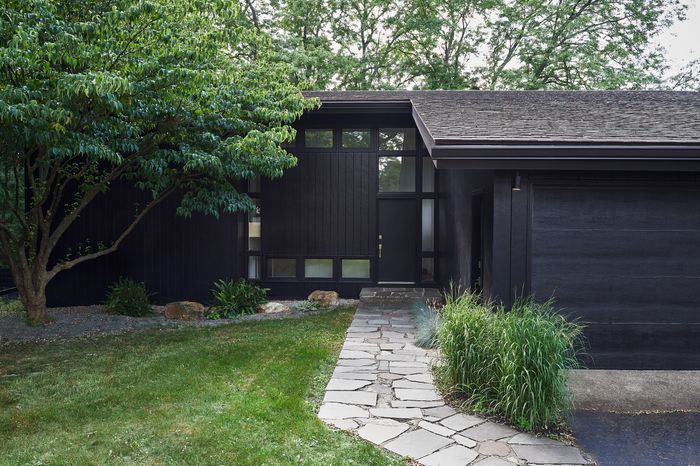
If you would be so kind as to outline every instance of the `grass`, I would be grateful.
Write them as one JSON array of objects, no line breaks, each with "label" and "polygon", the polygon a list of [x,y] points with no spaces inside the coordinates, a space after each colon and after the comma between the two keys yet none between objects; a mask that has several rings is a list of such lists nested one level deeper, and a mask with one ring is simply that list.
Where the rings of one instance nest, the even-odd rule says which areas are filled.
[{"label": "grass", "polygon": [[349,308],[299,319],[241,323],[213,328],[193,328],[37,345],[22,345],[0,348],[0,464],[212,464],[265,465],[287,464],[334,465],[405,464],[395,457],[357,438],[329,429],[314,416],[353,315]]},{"label": "grass", "polygon": [[576,354],[582,349],[582,326],[553,311],[553,302],[537,303],[529,299],[519,301],[507,312],[500,306],[482,302],[478,295],[464,293],[461,297],[449,300],[443,311],[444,321],[439,333],[439,343],[445,362],[439,371],[440,386],[448,388],[464,398],[466,407],[470,410],[503,416],[507,421],[525,430],[547,430],[556,426],[570,405],[566,379],[567,370],[578,366]]}]

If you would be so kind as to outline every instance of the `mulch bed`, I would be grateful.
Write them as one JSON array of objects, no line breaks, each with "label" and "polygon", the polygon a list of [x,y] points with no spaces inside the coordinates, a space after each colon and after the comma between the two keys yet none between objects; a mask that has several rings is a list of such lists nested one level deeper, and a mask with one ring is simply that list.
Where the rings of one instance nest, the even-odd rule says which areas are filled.
[{"label": "mulch bed", "polygon": [[[282,313],[245,315],[230,319],[183,321],[166,319],[162,314],[162,306],[154,306],[154,312],[151,316],[139,317],[131,317],[109,313],[101,304],[91,306],[80,306],[49,309],[48,313],[53,322],[43,326],[29,326],[26,322],[23,314],[16,314],[0,316],[0,346],[4,345],[27,342],[44,342],[74,338],[104,335],[116,335],[128,332],[144,331],[151,329],[174,329],[186,327],[213,327],[237,322],[297,318],[327,312],[333,309],[318,311],[292,311]],[[355,300],[341,300],[340,306],[355,305]],[[294,302],[285,301],[286,305]]]}]

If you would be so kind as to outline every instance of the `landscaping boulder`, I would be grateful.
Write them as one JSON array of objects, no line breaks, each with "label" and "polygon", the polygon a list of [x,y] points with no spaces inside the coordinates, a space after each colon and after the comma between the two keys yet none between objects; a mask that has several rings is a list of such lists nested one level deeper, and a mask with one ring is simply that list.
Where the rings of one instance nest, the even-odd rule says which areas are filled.
[{"label": "landscaping boulder", "polygon": [[308,296],[308,300],[316,302],[326,306],[334,306],[338,305],[339,301],[339,296],[337,292],[333,291],[329,291],[315,290]]},{"label": "landscaping boulder", "polygon": [[263,304],[258,307],[258,312],[261,313],[269,314],[285,312],[289,312],[290,310],[289,306],[279,302],[269,302],[264,304]]},{"label": "landscaping boulder", "polygon": [[206,310],[205,306],[197,302],[183,301],[179,301],[166,304],[164,314],[167,319],[180,320],[198,320],[203,318]]}]

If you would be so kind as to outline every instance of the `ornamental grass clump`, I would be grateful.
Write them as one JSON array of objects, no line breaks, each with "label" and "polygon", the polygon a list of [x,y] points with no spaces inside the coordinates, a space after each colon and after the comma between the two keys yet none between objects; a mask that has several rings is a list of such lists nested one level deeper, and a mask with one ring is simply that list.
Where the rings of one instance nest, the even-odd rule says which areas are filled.
[{"label": "ornamental grass clump", "polygon": [[441,381],[466,398],[466,405],[474,410],[503,416],[510,422],[525,430],[551,427],[559,421],[570,404],[566,383],[566,370],[578,367],[577,354],[583,347],[582,326],[553,311],[553,302],[537,303],[530,299],[519,300],[509,311],[492,303],[482,302],[479,296],[471,293],[465,293],[446,305],[443,311],[443,324],[439,334],[440,348],[445,361],[440,373]]},{"label": "ornamental grass clump", "polygon": [[442,318],[440,314],[439,309],[435,303],[428,303],[424,301],[419,301],[414,304],[412,311],[416,325],[416,345],[420,347],[432,349],[438,347],[438,333],[442,323]]}]

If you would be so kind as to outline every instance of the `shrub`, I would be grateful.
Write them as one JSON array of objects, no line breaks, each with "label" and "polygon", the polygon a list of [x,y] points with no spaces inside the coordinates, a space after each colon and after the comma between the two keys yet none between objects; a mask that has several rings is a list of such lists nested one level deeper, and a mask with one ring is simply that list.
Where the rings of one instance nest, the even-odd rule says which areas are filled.
[{"label": "shrub", "polygon": [[269,289],[261,287],[243,279],[237,281],[229,280],[219,280],[214,283],[214,289],[211,290],[213,297],[213,305],[208,317],[213,319],[230,317],[245,314],[252,314],[256,312],[259,305],[264,304],[267,300],[267,293]]},{"label": "shrub", "polygon": [[448,384],[467,398],[466,402],[472,409],[501,415],[524,430],[547,427],[557,422],[570,404],[566,383],[566,370],[577,367],[577,353],[582,347],[582,326],[553,311],[552,301],[539,304],[530,299],[520,300],[508,311],[491,303],[482,303],[478,294],[464,293],[443,308],[444,323],[439,333],[439,342],[444,361],[440,376],[441,381]]},{"label": "shrub", "polygon": [[293,306],[294,310],[302,312],[307,312],[327,310],[330,307],[317,301],[305,300],[295,303]]},{"label": "shrub", "polygon": [[423,301],[418,301],[413,307],[413,313],[416,324],[416,344],[421,347],[426,348],[436,348],[438,345],[438,332],[442,324],[442,318],[436,304]]},{"label": "shrub", "polygon": [[118,314],[130,316],[144,316],[151,313],[151,308],[149,300],[149,294],[144,284],[140,282],[136,282],[130,279],[121,278],[111,286],[108,291],[105,305],[108,310]]},{"label": "shrub", "polygon": [[24,308],[22,303],[20,299],[15,298],[13,299],[0,296],[0,316],[18,314],[24,312]]}]

